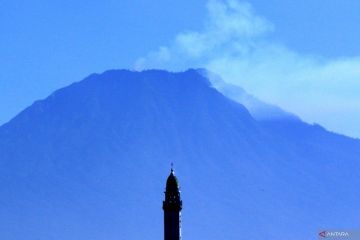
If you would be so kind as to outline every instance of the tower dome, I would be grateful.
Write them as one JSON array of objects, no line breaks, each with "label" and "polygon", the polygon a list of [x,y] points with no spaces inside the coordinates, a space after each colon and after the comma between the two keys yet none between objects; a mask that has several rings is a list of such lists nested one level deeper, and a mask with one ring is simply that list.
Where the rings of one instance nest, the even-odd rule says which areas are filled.
[{"label": "tower dome", "polygon": [[167,177],[166,188],[166,192],[179,192],[179,186],[178,181],[174,173],[174,171],[175,170],[171,169],[171,172],[168,178]]}]

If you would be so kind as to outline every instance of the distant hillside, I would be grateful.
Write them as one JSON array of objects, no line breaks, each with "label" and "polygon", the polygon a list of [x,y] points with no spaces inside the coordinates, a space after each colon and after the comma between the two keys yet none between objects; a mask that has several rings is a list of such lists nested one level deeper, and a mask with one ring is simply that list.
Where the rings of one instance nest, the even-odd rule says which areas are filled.
[{"label": "distant hillside", "polygon": [[47,98],[36,102],[0,128],[0,239],[15,240],[63,239],[72,240],[163,239],[162,211],[161,207],[166,178],[169,173],[170,163],[174,162],[183,197],[183,240],[214,239],[238,240],[243,239],[315,239],[319,230],[330,228],[354,229],[359,227],[360,141],[326,131],[320,126],[307,124],[296,118],[264,120],[255,120],[244,106],[226,97],[211,86],[210,82],[196,70],[177,73],[156,70],[140,72],[133,72],[125,70],[113,70],[98,74],[93,74],[83,80],[55,92]]}]

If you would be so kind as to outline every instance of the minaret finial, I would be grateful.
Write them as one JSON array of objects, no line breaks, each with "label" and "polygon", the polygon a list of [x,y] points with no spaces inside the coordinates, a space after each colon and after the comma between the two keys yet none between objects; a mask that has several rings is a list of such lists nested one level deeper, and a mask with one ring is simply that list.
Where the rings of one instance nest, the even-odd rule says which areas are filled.
[{"label": "minaret finial", "polygon": [[172,161],[171,163],[171,173],[175,172],[174,171],[174,165]]}]

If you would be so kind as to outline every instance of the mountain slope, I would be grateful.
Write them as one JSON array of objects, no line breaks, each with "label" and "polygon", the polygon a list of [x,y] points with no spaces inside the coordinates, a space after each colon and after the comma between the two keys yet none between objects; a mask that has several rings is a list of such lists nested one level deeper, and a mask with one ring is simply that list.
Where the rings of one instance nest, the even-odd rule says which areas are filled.
[{"label": "mountain slope", "polygon": [[169,171],[170,162],[174,162],[180,183],[184,203],[183,218],[183,239],[262,239],[266,238],[287,239],[302,239],[315,237],[316,231],[329,227],[356,228],[360,211],[356,206],[360,199],[357,189],[359,185],[359,167],[360,141],[331,133],[318,126],[308,125],[298,120],[256,121],[245,107],[225,97],[211,86],[210,82],[195,70],[177,73],[156,70],[140,72],[114,70],[99,74],[93,74],[82,81],[57,91],[46,99],[35,103],[8,123],[0,127],[0,190],[1,200],[0,237],[7,239],[162,239],[162,213],[161,206],[165,181]]},{"label": "mountain slope", "polygon": [[209,79],[214,87],[227,97],[245,106],[249,111],[254,118],[259,121],[280,120],[292,120],[297,121],[301,119],[295,115],[287,112],[277,106],[266,103],[247,93],[244,89],[238,86],[224,82],[221,77],[216,74],[205,69],[198,69],[197,71],[202,75]]}]

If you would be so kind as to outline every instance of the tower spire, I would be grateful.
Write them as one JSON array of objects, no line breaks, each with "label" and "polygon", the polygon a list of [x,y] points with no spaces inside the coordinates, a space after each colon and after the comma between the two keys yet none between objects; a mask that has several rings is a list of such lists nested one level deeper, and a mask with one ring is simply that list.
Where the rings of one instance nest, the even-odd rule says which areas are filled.
[{"label": "tower spire", "polygon": [[180,221],[182,206],[182,199],[181,201],[179,186],[178,181],[174,173],[173,164],[171,162],[171,171],[166,183],[165,200],[163,201],[164,219],[164,240],[181,240],[181,219]]}]

